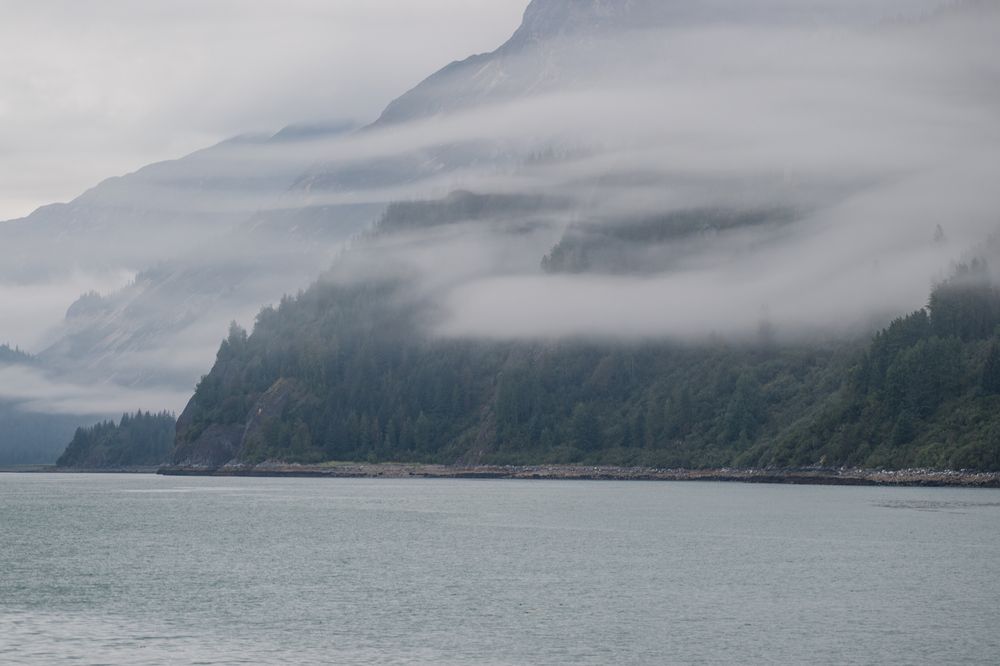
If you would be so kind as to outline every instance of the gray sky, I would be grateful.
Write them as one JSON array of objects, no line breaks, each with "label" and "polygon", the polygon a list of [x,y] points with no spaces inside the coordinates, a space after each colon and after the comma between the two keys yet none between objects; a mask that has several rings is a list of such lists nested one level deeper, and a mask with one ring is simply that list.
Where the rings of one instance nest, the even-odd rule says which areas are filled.
[{"label": "gray sky", "polygon": [[0,220],[21,216],[43,204],[69,200],[106,177],[120,175],[151,162],[180,156],[232,135],[252,131],[272,131],[295,121],[371,121],[388,101],[449,61],[495,48],[516,29],[528,0],[141,0],[0,0],[0,43],[5,44],[0,73]]}]

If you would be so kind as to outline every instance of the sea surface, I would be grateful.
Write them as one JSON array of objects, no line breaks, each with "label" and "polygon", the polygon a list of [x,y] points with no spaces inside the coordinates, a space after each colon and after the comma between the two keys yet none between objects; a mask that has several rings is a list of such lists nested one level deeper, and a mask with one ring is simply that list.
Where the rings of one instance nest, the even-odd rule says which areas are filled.
[{"label": "sea surface", "polygon": [[234,479],[96,475],[0,474],[0,663],[5,664],[858,664],[1000,664],[1000,492],[987,490],[764,486],[710,483],[638,483],[539,481]]}]

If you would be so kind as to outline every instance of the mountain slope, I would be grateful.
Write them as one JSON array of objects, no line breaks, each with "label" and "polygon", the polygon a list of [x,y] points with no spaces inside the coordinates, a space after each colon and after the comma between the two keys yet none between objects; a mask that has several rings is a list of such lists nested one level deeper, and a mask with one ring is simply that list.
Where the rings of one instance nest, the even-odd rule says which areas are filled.
[{"label": "mountain slope", "polygon": [[[376,218],[379,207],[350,207],[343,216],[328,208],[302,213],[297,198],[288,196],[289,188],[312,160],[310,146],[342,136],[346,127],[292,127],[270,137],[239,137],[174,161],[151,165],[123,177],[109,179],[69,203],[44,207],[23,219],[0,223],[0,284],[14,284],[22,292],[51,290],[50,285],[94,275],[135,275],[132,280],[111,292],[85,294],[70,305],[62,321],[52,321],[42,339],[26,341],[37,354],[30,381],[41,386],[28,401],[15,394],[4,408],[12,425],[0,432],[0,450],[17,448],[16,462],[51,463],[75,427],[129,409],[179,408],[210,358],[218,336],[233,319],[249,319],[263,305],[311,281],[326,268],[341,243]],[[86,407],[57,404],[61,393],[85,394]],[[18,384],[12,384],[7,393],[16,393]]]},{"label": "mountain slope", "polygon": [[621,40],[629,40],[628,33],[661,31],[663,36],[694,26],[772,26],[781,24],[834,25],[842,23],[869,23],[899,14],[913,14],[942,4],[934,0],[877,0],[873,2],[834,0],[703,0],[694,3],[683,0],[532,0],[526,9],[521,25],[510,39],[494,51],[453,62],[389,104],[374,126],[390,125],[546,92],[587,80],[574,71],[582,63],[593,72],[621,55]]},{"label": "mountain slope", "polygon": [[[46,271],[127,270],[136,279],[112,292],[83,298],[36,350],[46,381],[143,401],[126,405],[106,400],[103,412],[180,406],[231,319],[247,322],[259,307],[311,281],[336,257],[333,282],[345,287],[406,283],[405,297],[423,305],[418,334],[435,343],[470,337],[528,342],[546,336],[630,338],[709,337],[721,329],[742,340],[776,328],[799,343],[807,325],[827,337],[867,330],[920,303],[929,278],[965,247],[982,240],[991,189],[977,185],[996,157],[988,141],[968,141],[994,108],[978,77],[989,70],[967,43],[973,67],[953,54],[935,26],[847,33],[843,25],[868,25],[904,6],[918,12],[923,2],[833,0],[673,1],[533,0],[517,33],[497,50],[447,67],[392,103],[376,123],[354,134],[339,128],[292,127],[269,138],[244,138],[104,184],[68,205],[40,211],[26,221],[0,225],[14,251],[4,269],[19,280],[47,280]],[[277,404],[293,404],[308,395],[292,380],[271,393]],[[961,160],[940,161],[938,147],[977,146]],[[340,255],[341,243],[379,218],[383,222]],[[919,203],[938,183],[950,195]],[[820,38],[815,26],[836,29],[835,39]],[[979,105],[965,106],[969,90],[979,90]],[[932,240],[944,221],[948,240]]]},{"label": "mountain slope", "polygon": [[[779,343],[763,321],[757,339],[734,344],[710,340],[691,345],[663,340],[621,341],[580,338],[565,340],[475,340],[433,335],[438,308],[405,268],[360,280],[351,268],[337,269],[302,294],[260,314],[252,335],[234,327],[178,422],[174,465],[207,467],[275,461],[314,463],[329,460],[534,464],[539,463],[621,464],[666,467],[851,465],[895,468],[915,466],[1000,470],[1000,289],[994,284],[989,263],[975,261],[933,290],[929,307],[895,322],[867,344],[863,337],[828,343]],[[393,206],[368,240],[353,249],[362,264],[379,260],[383,248],[405,243],[415,232],[453,234],[465,226],[488,225],[511,240],[522,237],[524,226],[500,214],[511,202],[464,193],[438,202]]]},{"label": "mountain slope", "polygon": [[313,463],[328,460],[533,464],[542,463],[626,464],[659,467],[787,466],[826,465],[900,468],[913,466],[1000,471],[1000,288],[954,281],[935,290],[930,307],[898,321],[877,336],[866,352],[861,342],[837,346],[776,347],[763,338],[757,346],[701,345],[693,348],[669,343],[611,344],[582,341],[545,344],[436,340],[419,335],[421,304],[400,282],[354,286],[322,284],[262,315],[252,336],[234,330],[179,421],[174,465],[207,467],[272,460]]},{"label": "mountain slope", "polygon": [[[994,384],[997,287],[989,273],[939,284],[924,310],[928,284],[965,250],[994,232],[997,198],[985,184],[998,169],[990,131],[997,101],[978,89],[990,76],[988,32],[960,20],[969,48],[953,58],[954,36],[942,15],[909,23],[873,24],[905,6],[916,12],[934,3],[858,2],[622,2],[534,0],[519,31],[498,50],[448,66],[390,105],[379,121],[359,134],[358,158],[320,163],[296,184],[304,191],[402,198],[307,291],[261,313],[252,334],[234,327],[179,420],[174,464],[210,467],[266,461],[380,460],[507,463],[568,462],[692,467],[794,465],[932,466],[995,469],[999,466]],[[869,338],[901,312],[915,313]]]}]

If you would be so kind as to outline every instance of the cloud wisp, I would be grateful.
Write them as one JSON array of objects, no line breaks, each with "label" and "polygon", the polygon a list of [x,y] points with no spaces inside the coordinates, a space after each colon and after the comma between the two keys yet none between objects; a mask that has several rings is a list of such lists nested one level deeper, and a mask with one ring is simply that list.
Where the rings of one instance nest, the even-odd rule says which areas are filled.
[{"label": "cloud wisp", "polygon": [[[1000,110],[991,34],[999,24],[996,10],[972,5],[913,21],[821,32],[810,26],[717,25],[616,35],[605,44],[550,46],[566,86],[532,95],[343,139],[328,169],[342,169],[353,160],[382,160],[395,151],[432,151],[439,145],[485,145],[502,155],[521,156],[492,162],[493,172],[446,172],[449,184],[468,176],[468,189],[545,193],[574,202],[546,223],[557,231],[583,219],[589,226],[610,226],[672,211],[775,208],[793,211],[796,222],[779,233],[722,234],[655,275],[545,275],[537,266],[549,250],[550,232],[526,247],[525,236],[492,233],[489,219],[470,220],[468,225],[413,233],[409,245],[398,238],[370,248],[373,265],[408,266],[425,280],[448,315],[433,330],[447,335],[498,338],[578,337],[699,339],[709,334],[743,339],[757,331],[764,317],[787,337],[856,333],[923,304],[931,285],[957,260],[996,230],[1000,198],[991,184],[1000,174],[1000,139],[993,120]],[[597,71],[571,69],[593,51],[616,54]],[[446,179],[435,172],[437,188]]]},{"label": "cloud wisp", "polygon": [[236,134],[271,130],[294,122],[373,119],[390,99],[457,55],[490,49],[513,30],[523,8],[506,0],[423,0],[417,4],[386,0],[225,0],[207,3],[190,0],[96,0],[92,2],[4,0],[0,36],[9,57],[0,62],[0,182],[0,221],[26,215],[38,206],[70,199],[104,178],[134,170],[143,164],[183,154]]},{"label": "cloud wisp", "polygon": [[[47,353],[65,373],[50,382],[51,404],[39,376],[22,376],[23,396],[34,409],[96,408],[102,399],[117,412],[127,386],[175,404],[206,367],[230,319],[248,320],[255,309],[305,285],[333,262],[326,279],[348,281],[403,275],[428,306],[428,334],[491,339],[748,339],[765,325],[783,339],[805,340],[857,334],[923,304],[929,288],[954,262],[996,230],[1000,208],[1000,131],[1000,70],[993,57],[998,11],[973,2],[929,15],[930,1],[909,19],[873,22],[868,9],[838,5],[846,18],[818,24],[810,13],[779,21],[764,20],[781,2],[766,1],[756,21],[696,20],[580,35],[561,33],[460,66],[433,88],[443,108],[356,131],[310,131],[270,138],[247,138],[107,184],[63,210],[38,215],[8,247],[0,283],[24,305],[58,274],[119,274],[153,276],[97,302],[91,318],[63,323]],[[460,212],[455,219],[432,221],[343,243],[395,201],[430,201]],[[555,252],[586,253],[590,242],[607,242],[596,260],[553,269]],[[494,197],[466,215],[457,189]],[[0,326],[0,336],[36,338],[55,321],[30,329]],[[88,371],[100,377],[85,405],[74,392]],[[693,215],[706,218],[685,235],[670,226]],[[899,13],[900,4],[885,2],[883,16]],[[60,229],[58,236],[32,233],[47,226]],[[45,256],[24,262],[26,247]]]}]

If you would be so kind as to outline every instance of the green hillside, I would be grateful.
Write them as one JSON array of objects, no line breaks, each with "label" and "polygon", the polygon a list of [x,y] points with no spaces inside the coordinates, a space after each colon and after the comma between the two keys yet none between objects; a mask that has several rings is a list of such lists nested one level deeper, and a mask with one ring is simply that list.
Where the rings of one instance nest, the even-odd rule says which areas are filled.
[{"label": "green hillside", "polygon": [[712,343],[697,347],[668,343],[620,344],[582,340],[558,343],[492,342],[432,338],[419,333],[424,307],[404,282],[387,281],[345,285],[322,282],[260,315],[252,336],[235,326],[179,422],[174,463],[217,465],[229,462],[357,460],[434,462],[627,464],[678,467],[845,465],[900,468],[914,466],[1000,470],[1000,291],[987,281],[986,265],[975,261],[933,291],[927,308],[895,321],[871,340],[811,346],[778,347],[765,341],[743,345]]}]

